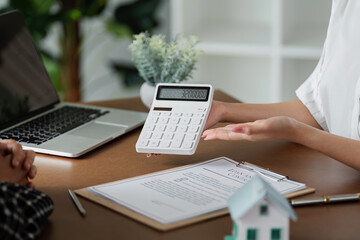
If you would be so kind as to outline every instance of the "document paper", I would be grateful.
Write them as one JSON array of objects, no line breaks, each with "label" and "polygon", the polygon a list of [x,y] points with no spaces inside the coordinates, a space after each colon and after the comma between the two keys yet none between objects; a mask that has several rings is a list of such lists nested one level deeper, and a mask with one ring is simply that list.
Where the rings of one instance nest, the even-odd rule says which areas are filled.
[{"label": "document paper", "polygon": [[[182,168],[174,169],[153,174],[91,187],[88,188],[89,191],[101,196],[163,224],[168,224],[220,210],[226,209],[228,198],[256,174],[256,172],[245,168],[237,167],[238,162],[232,160],[228,158],[222,157],[198,164]],[[263,179],[270,183],[275,189],[284,194],[306,188],[304,184],[285,179],[280,181],[262,175]]]}]

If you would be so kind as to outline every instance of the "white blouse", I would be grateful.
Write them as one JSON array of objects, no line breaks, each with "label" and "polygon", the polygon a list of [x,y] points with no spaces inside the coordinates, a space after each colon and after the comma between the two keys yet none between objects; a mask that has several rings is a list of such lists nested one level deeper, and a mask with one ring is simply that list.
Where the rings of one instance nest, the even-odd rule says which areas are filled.
[{"label": "white blouse", "polygon": [[326,38],[323,49],[322,55],[317,66],[313,72],[309,77],[296,91],[298,97],[309,110],[313,116],[323,129],[337,135],[354,139],[360,140],[360,128],[359,124],[360,116],[360,46],[360,0],[333,0],[330,20]]}]

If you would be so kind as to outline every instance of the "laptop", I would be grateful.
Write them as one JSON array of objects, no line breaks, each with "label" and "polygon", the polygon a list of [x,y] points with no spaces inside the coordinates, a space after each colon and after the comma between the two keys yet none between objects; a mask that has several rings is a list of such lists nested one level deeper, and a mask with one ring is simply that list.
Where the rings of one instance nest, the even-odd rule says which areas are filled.
[{"label": "laptop", "polygon": [[44,65],[34,45],[21,13],[17,11],[14,11],[0,15],[0,139],[13,139],[21,143],[24,149],[31,149],[36,152],[68,157],[78,157],[91,150],[142,125],[147,117],[146,113],[86,105],[61,102],[47,73]]}]

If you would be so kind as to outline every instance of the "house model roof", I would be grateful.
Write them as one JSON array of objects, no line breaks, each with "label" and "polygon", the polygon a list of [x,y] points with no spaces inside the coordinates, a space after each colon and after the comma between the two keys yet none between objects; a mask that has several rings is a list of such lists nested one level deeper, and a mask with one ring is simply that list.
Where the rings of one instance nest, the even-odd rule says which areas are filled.
[{"label": "house model roof", "polygon": [[287,199],[274,189],[270,184],[264,181],[260,176],[256,175],[236,192],[229,200],[229,207],[231,218],[235,220],[239,219],[255,205],[263,199],[265,199],[277,206],[283,209],[293,221],[297,221],[297,216],[290,205]]}]

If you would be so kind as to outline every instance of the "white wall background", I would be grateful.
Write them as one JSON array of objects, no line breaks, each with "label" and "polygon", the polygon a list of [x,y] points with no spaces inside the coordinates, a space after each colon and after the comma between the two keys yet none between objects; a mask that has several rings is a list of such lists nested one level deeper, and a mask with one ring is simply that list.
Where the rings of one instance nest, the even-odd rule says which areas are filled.
[{"label": "white wall background", "polygon": [[296,98],[295,90],[311,73],[320,57],[330,15],[331,1],[326,0],[202,0],[171,0],[171,32],[173,36],[179,33],[186,35],[197,35],[201,41],[198,47],[204,51],[201,57],[192,81],[198,83],[208,83],[245,102],[277,102]]},{"label": "white wall background", "polygon": [[[161,26],[155,32],[165,34],[168,38],[179,33],[185,36],[192,34],[198,36],[201,42],[199,47],[205,51],[200,58],[190,83],[211,83],[215,88],[220,89],[237,98],[247,102],[271,102],[295,98],[294,91],[307,77],[315,66],[320,55],[330,13],[331,1],[327,0],[196,0],[164,0],[157,14]],[[115,6],[133,0],[110,0],[106,10],[100,18],[83,21],[82,29],[85,37],[82,47],[82,59],[81,68],[83,101],[90,101],[139,96],[139,86],[128,87],[123,84],[119,75],[112,71],[109,65],[111,61],[131,62],[131,57],[128,48],[131,40],[118,38],[107,32],[103,20],[109,18]],[[59,51],[56,41],[60,26],[54,26],[49,36],[44,42],[44,46],[55,53]],[[0,0],[0,6],[6,4],[9,0]]]}]

